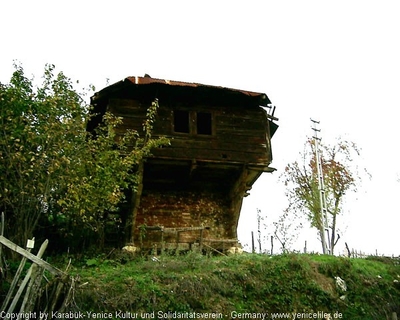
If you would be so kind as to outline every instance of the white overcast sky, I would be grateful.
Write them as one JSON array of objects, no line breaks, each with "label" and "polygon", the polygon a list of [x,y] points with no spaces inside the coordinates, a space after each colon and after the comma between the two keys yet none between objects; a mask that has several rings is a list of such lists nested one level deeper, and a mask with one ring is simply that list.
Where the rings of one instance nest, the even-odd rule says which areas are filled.
[{"label": "white overcast sky", "polygon": [[[375,1],[322,1],[117,1],[36,1],[2,0],[0,4],[0,82],[7,83],[11,75],[13,60],[21,62],[27,74],[40,79],[45,63],[51,63],[82,86],[95,85],[98,90],[127,76],[149,74],[153,77],[229,87],[266,93],[275,105],[280,127],[273,139],[273,166],[278,170],[273,174],[264,174],[254,186],[244,203],[239,228],[239,238],[244,243],[250,243],[250,230],[257,231],[256,210],[261,209],[269,225],[280,215],[286,204],[278,177],[286,164],[298,159],[307,135],[312,135],[310,118],[320,120],[323,140],[328,143],[340,136],[355,142],[362,148],[362,157],[356,163],[366,166],[373,178],[364,182],[357,195],[351,195],[345,205],[341,222],[346,230],[338,244],[339,250],[343,249],[345,240],[351,248],[370,253],[399,254],[399,194],[400,189],[398,161],[399,152],[400,26],[400,1]],[[301,249],[306,239],[310,250],[321,251],[314,232],[302,232],[295,248]],[[272,231],[270,227],[262,235],[269,236]]]}]

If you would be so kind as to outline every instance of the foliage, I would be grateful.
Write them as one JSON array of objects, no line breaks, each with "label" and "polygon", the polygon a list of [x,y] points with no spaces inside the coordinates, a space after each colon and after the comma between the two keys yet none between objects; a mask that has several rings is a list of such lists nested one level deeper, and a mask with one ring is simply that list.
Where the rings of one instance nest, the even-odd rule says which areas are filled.
[{"label": "foliage", "polygon": [[[319,152],[321,159],[321,165],[323,173],[324,185],[324,192],[326,200],[327,218],[327,227],[330,231],[330,239],[329,246],[333,255],[335,245],[340,237],[337,233],[337,217],[342,211],[342,207],[345,195],[349,192],[353,192],[357,191],[357,187],[361,180],[361,174],[357,166],[354,165],[353,160],[361,154],[358,148],[353,142],[338,139],[333,146],[319,144],[320,148]],[[289,201],[288,211],[305,214],[311,223],[311,226],[317,228],[320,234],[325,232],[324,220],[321,213],[321,207],[317,165],[315,158],[315,147],[314,140],[308,138],[303,152],[301,162],[296,161],[287,165],[284,172],[281,177],[287,189],[286,193]]]},{"label": "foliage", "polygon": [[123,121],[109,114],[104,116],[102,125],[95,130],[95,139],[86,130],[86,124],[90,116],[89,107],[85,102],[83,97],[74,90],[71,80],[61,72],[56,75],[54,65],[46,65],[42,84],[34,89],[33,80],[26,78],[22,67],[15,64],[15,70],[9,84],[0,84],[0,169],[2,173],[0,189],[0,209],[6,213],[7,235],[18,243],[23,245],[27,238],[31,238],[39,223],[52,226],[64,237],[69,237],[79,234],[83,237],[96,235],[101,240],[104,227],[104,219],[108,212],[116,211],[120,202],[124,199],[124,190],[135,186],[137,179],[135,168],[150,151],[154,147],[166,143],[165,139],[151,139],[151,131],[158,104],[156,100],[148,110],[148,117],[143,127],[144,133],[129,131],[122,137],[117,137],[114,129]]},{"label": "foliage", "polygon": [[[75,293],[76,306],[80,311],[93,310],[112,312],[118,310],[133,310],[140,313],[156,311],[199,312],[221,312],[225,318],[230,318],[230,312],[315,312],[322,311],[331,313],[340,312],[343,319],[374,319],[383,318],[392,311],[399,312],[400,286],[395,281],[400,273],[399,264],[359,259],[350,259],[330,256],[287,254],[275,256],[247,254],[226,257],[204,256],[191,252],[186,256],[160,256],[156,259],[140,257],[113,264],[106,262],[95,264],[89,268],[85,265],[75,268],[74,273],[79,274],[83,283],[88,283]],[[337,275],[346,281],[348,290],[343,301],[340,297],[344,294],[334,284]],[[119,262],[118,253],[114,252]]]},{"label": "foliage", "polygon": [[280,250],[284,253],[289,252],[290,248],[297,239],[300,231],[303,225],[300,221],[299,223],[299,218],[296,214],[292,215],[290,214],[290,210],[286,209],[279,218],[279,220],[273,223],[274,227],[274,236],[279,242],[281,246]]}]

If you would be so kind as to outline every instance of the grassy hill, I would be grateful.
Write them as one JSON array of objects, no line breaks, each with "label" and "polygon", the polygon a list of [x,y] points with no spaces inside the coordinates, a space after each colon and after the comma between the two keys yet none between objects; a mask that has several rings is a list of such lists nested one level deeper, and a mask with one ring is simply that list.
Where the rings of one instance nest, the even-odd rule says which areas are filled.
[{"label": "grassy hill", "polygon": [[[80,276],[80,285],[75,293],[75,310],[100,312],[99,317],[110,311],[113,318],[152,318],[156,319],[203,318],[249,319],[258,318],[322,319],[330,314],[333,319],[391,319],[393,311],[400,315],[400,264],[398,259],[372,257],[365,259],[352,259],[330,256],[293,254],[272,256],[252,254],[247,254],[224,257],[207,257],[193,252],[185,255],[138,258],[133,259],[121,253],[107,259],[88,259],[79,267],[74,267],[73,273]],[[339,277],[345,282],[346,288],[341,288],[334,277]]]}]

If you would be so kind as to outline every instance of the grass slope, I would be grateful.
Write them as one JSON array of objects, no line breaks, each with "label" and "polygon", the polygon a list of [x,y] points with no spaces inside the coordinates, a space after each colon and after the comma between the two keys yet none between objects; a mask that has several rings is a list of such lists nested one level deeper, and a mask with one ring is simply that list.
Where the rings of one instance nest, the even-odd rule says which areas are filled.
[{"label": "grass slope", "polygon": [[[269,313],[267,319],[271,319],[273,312],[291,312],[291,318],[321,318],[328,313],[334,318],[349,319],[390,319],[393,311],[400,315],[400,267],[399,260],[373,257],[365,259],[350,259],[331,256],[293,254],[272,256],[252,254],[247,254],[225,257],[208,257],[192,252],[181,256],[163,256],[153,261],[151,257],[130,259],[121,253],[111,260],[93,259],[86,260],[84,265],[74,268],[73,273],[80,276],[80,283],[88,283],[79,288],[75,294],[76,307],[83,311],[106,312],[133,312],[130,317],[166,318],[166,312],[172,318],[202,316],[213,311],[224,318],[254,318],[256,313]],[[336,285],[335,277],[339,277],[345,281],[348,290],[344,291]]]}]

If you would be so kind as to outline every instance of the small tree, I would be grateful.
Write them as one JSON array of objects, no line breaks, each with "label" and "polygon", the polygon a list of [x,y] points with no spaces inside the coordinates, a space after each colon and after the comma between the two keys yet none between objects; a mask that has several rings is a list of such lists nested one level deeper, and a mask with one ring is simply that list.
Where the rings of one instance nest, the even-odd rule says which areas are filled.
[{"label": "small tree", "polygon": [[294,211],[294,215],[290,214],[290,209],[285,209],[277,222],[273,222],[274,228],[274,236],[279,242],[281,246],[280,250],[284,253],[289,252],[291,247],[298,237],[300,229],[304,226],[299,220],[298,222],[299,218]]},{"label": "small tree", "polygon": [[[361,180],[361,176],[357,166],[353,166],[353,160],[361,154],[355,143],[338,139],[335,144],[331,146],[320,144],[320,152],[322,170],[324,175],[326,204],[329,236],[329,246],[332,254],[334,253],[334,249],[340,237],[337,232],[337,217],[342,211],[342,207],[345,195],[350,191],[357,192],[357,185]],[[312,139],[308,139],[306,142],[301,162],[294,162],[287,165],[284,172],[281,177],[287,189],[286,193],[289,200],[289,205],[288,210],[302,213],[306,215],[312,226],[318,229],[320,235],[325,232],[324,219],[321,215],[320,193],[318,179],[317,167],[315,157],[315,145]]]}]

